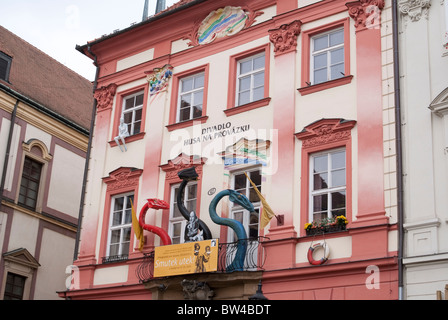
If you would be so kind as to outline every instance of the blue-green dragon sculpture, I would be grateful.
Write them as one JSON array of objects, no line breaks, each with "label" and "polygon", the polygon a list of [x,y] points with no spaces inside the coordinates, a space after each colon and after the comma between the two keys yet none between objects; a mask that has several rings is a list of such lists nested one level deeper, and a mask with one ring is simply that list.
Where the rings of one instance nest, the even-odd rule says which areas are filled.
[{"label": "blue-green dragon sculpture", "polygon": [[211,202],[209,206],[209,213],[212,220],[215,224],[227,226],[233,229],[238,239],[237,246],[237,250],[234,258],[232,262],[226,269],[228,272],[237,271],[244,271],[244,262],[247,250],[247,234],[242,224],[238,221],[233,219],[225,218],[220,217],[216,212],[216,208],[218,203],[223,197],[228,196],[230,201],[242,206],[242,207],[250,212],[255,211],[253,204],[249,201],[247,197],[241,194],[236,191],[228,189],[229,190],[224,190],[217,194]]}]

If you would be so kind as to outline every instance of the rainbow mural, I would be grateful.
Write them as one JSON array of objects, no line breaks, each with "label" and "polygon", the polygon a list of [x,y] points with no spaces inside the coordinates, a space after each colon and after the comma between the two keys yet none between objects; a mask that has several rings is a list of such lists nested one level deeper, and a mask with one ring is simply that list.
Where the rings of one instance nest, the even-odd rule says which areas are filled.
[{"label": "rainbow mural", "polygon": [[227,6],[227,7],[218,9],[210,13],[202,22],[198,31],[198,43],[201,45],[213,42],[215,39],[233,35],[241,31],[245,27],[246,21],[248,18],[246,12],[239,7],[233,7]]}]

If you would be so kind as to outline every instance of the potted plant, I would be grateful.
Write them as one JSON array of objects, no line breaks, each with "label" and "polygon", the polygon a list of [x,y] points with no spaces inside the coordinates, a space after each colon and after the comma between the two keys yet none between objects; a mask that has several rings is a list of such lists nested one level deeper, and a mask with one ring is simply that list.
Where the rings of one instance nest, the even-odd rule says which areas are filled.
[{"label": "potted plant", "polygon": [[345,230],[348,223],[348,221],[345,216],[341,215],[340,216],[329,218],[325,218],[319,221],[318,222],[314,221],[310,223],[306,223],[304,228],[306,231],[307,235],[313,235],[326,233],[331,232],[335,232]]}]

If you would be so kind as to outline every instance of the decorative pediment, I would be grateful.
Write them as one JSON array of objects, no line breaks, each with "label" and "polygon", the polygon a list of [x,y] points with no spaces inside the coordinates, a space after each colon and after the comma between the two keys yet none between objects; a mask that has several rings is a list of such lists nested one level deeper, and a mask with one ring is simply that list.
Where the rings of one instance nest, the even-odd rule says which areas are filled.
[{"label": "decorative pediment", "polygon": [[122,189],[127,189],[135,187],[139,183],[139,179],[144,170],[135,168],[125,167],[121,167],[115,170],[110,173],[108,177],[103,178],[103,182],[107,184],[107,191],[114,191]]},{"label": "decorative pediment", "polygon": [[303,148],[307,148],[311,147],[320,146],[331,143],[349,139],[351,135],[351,129],[356,125],[356,121],[351,120],[337,119],[322,119],[311,124],[304,128],[302,132],[296,134],[296,137],[300,140],[302,140],[302,144]]},{"label": "decorative pediment", "polygon": [[180,180],[177,174],[180,170],[186,169],[192,167],[196,167],[196,171],[201,178],[202,174],[202,168],[208,159],[206,158],[193,155],[191,156],[181,153],[174,159],[170,160],[165,164],[159,166],[166,174],[166,180],[176,181]]},{"label": "decorative pediment", "polygon": [[222,152],[218,153],[224,161],[224,165],[242,164],[246,164],[250,163],[257,164],[266,164],[268,160],[267,152],[271,145],[271,141],[258,139],[249,140],[245,138],[242,138],[234,144],[226,148],[226,150]]},{"label": "decorative pediment", "polygon": [[434,99],[429,107],[433,112],[439,116],[444,117],[442,116],[448,115],[448,88],[444,90]]},{"label": "decorative pediment", "polygon": [[41,266],[40,265],[38,261],[32,256],[28,250],[24,248],[19,248],[21,249],[14,250],[3,254],[3,257],[5,261],[13,262],[13,263],[22,265],[31,268],[36,269]]}]

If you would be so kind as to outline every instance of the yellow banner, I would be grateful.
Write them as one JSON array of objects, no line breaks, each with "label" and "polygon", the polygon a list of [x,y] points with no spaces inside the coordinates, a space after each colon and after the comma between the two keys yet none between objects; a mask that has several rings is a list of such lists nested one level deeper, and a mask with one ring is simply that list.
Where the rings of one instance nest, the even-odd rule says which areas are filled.
[{"label": "yellow banner", "polygon": [[154,267],[154,277],[161,277],[196,273],[211,272],[217,271],[218,259],[218,239],[211,239],[213,240],[208,240],[175,245],[163,246],[155,248]]}]

